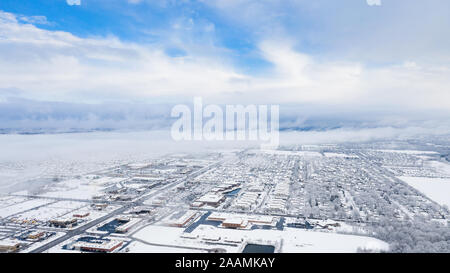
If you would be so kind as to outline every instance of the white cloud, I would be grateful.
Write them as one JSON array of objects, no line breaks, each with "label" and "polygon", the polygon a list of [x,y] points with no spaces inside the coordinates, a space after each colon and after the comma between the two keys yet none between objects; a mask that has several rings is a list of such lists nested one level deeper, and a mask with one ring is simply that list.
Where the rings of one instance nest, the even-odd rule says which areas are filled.
[{"label": "white cloud", "polygon": [[71,6],[76,5],[81,5],[81,0],[66,0],[67,4]]},{"label": "white cloud", "polygon": [[427,127],[418,127],[412,126],[403,128],[383,127],[372,128],[352,129],[345,129],[345,128],[322,131],[315,131],[297,132],[299,131],[282,132],[280,136],[281,145],[294,145],[299,143],[306,144],[342,143],[355,142],[361,142],[376,141],[388,139],[410,139],[425,135],[445,135],[449,133],[450,129],[448,125],[441,125],[433,128]]},{"label": "white cloud", "polygon": [[381,6],[381,0],[366,0],[367,4],[370,6]]},{"label": "white cloud", "polygon": [[12,14],[1,12],[0,17],[0,45],[1,49],[0,88],[16,87],[43,98],[55,98],[59,99],[81,97],[87,94],[96,94],[102,98],[115,95],[133,98],[142,97],[191,95],[193,94],[206,95],[210,92],[221,92],[231,88],[229,80],[243,77],[232,68],[225,65],[221,61],[201,56],[196,57],[172,58],[166,55],[163,48],[156,46],[152,47],[122,42],[114,37],[82,39],[66,32],[42,30],[32,25],[20,24]]},{"label": "white cloud", "polygon": [[41,25],[50,25],[50,23],[47,19],[46,16],[25,16],[21,15],[16,17],[22,22],[27,23]]},{"label": "white cloud", "polygon": [[30,98],[79,101],[105,101],[113,99],[123,99],[141,101],[167,100],[171,101],[190,100],[192,96],[203,96],[206,101],[242,103],[306,103],[345,107],[350,109],[370,107],[377,109],[388,106],[392,109],[411,108],[433,110],[450,110],[450,68],[446,66],[432,66],[419,63],[414,60],[380,67],[368,67],[358,62],[329,62],[295,50],[294,44],[286,40],[266,39],[259,44],[259,54],[274,66],[266,75],[249,75],[242,72],[222,55],[213,54],[201,55],[199,50],[194,54],[186,47],[187,56],[173,58],[166,55],[162,45],[145,46],[121,41],[114,37],[101,37],[81,38],[66,32],[44,30],[29,24],[21,24],[13,14],[0,12],[0,89],[19,89]]},{"label": "white cloud", "polygon": [[327,57],[361,62],[382,64],[395,62],[400,63],[413,58],[423,62],[450,63],[450,37],[447,33],[450,28],[450,18],[447,11],[450,10],[450,1],[417,1],[403,0],[384,2],[380,1],[384,8],[369,7],[364,0],[354,1],[333,1],[325,0],[303,1],[281,0],[276,1],[266,0],[209,0],[203,2],[231,26],[242,31],[244,38],[251,40],[263,40],[271,37],[286,36],[294,40],[296,44],[307,50],[320,53],[322,57]]}]

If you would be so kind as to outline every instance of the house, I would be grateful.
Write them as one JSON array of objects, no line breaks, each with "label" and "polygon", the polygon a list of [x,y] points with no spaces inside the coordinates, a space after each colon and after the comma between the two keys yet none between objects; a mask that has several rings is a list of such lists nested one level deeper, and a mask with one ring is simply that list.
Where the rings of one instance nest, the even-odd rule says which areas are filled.
[{"label": "house", "polygon": [[20,249],[20,244],[18,241],[7,239],[0,241],[0,252],[5,253],[15,252]]}]

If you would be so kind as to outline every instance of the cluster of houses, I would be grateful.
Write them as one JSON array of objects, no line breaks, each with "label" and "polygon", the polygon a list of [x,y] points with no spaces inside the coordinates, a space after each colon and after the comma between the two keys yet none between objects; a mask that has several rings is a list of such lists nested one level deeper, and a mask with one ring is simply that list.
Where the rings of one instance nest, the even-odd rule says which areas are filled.
[{"label": "cluster of houses", "polygon": [[265,211],[269,213],[286,213],[287,207],[287,203],[290,193],[290,181],[285,180],[276,184],[276,185],[272,191],[269,195],[270,200],[266,203],[265,207]]}]

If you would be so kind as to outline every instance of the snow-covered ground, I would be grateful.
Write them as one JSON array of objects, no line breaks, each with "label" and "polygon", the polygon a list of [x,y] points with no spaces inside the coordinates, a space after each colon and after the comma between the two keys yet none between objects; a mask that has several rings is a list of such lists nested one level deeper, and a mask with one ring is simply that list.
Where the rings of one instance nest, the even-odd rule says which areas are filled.
[{"label": "snow-covered ground", "polygon": [[349,154],[339,153],[326,152],[323,154],[327,157],[335,157],[352,158],[358,158],[358,156]]},{"label": "snow-covered ground", "polygon": [[196,252],[194,253],[203,252],[199,250],[194,250],[186,248],[181,247],[175,248],[177,247],[167,247],[151,245],[145,244],[141,242],[137,241],[133,241],[135,242],[130,243],[127,247],[131,253],[191,253]]},{"label": "snow-covered ground", "polygon": [[19,219],[26,220],[30,220],[32,219],[44,222],[52,219],[58,217],[60,217],[79,208],[87,206],[87,204],[85,203],[69,201],[60,201],[55,203],[35,209],[27,211],[16,216]]},{"label": "snow-covered ground", "polygon": [[419,177],[415,177],[401,176],[397,178],[402,180],[418,190],[431,199],[442,205],[446,205],[450,207],[450,178],[439,178]]},{"label": "snow-covered ground", "polygon": [[0,208],[0,217],[3,218],[32,209],[55,201],[51,200],[43,199],[32,199],[26,201],[15,204],[5,207]]},{"label": "snow-covered ground", "polygon": [[[388,250],[388,244],[384,242],[374,238],[363,236],[347,235],[328,232],[309,231],[295,228],[286,228],[282,231],[278,230],[266,230],[262,229],[250,230],[240,230],[220,228],[208,225],[201,225],[188,235],[190,238],[182,238],[184,229],[180,228],[161,226],[148,226],[136,233],[134,237],[150,243],[172,246],[179,245],[211,249],[212,248],[221,248],[225,249],[229,252],[240,252],[245,242],[267,244],[274,244],[279,246],[281,252],[356,252],[358,248],[376,251],[384,250]],[[205,238],[219,238],[219,243],[225,243],[230,240],[236,242],[243,241],[237,246],[233,246],[218,244],[204,244]]]},{"label": "snow-covered ground", "polygon": [[27,197],[11,196],[1,196],[0,199],[0,208],[4,208],[11,205],[21,203],[19,202],[23,202],[29,199]]},{"label": "snow-covered ground", "polygon": [[449,163],[432,160],[433,161],[427,161],[425,162],[426,166],[434,168],[438,173],[442,173],[441,174],[450,176],[450,165]]},{"label": "snow-covered ground", "polygon": [[199,142],[194,145],[189,145],[185,142],[177,142],[171,139],[170,130],[165,131],[111,132],[65,133],[58,134],[26,135],[8,134],[0,135],[0,192],[5,193],[34,189],[51,182],[53,178],[62,176],[67,177],[84,174],[127,163],[142,162],[168,154],[175,153],[199,153],[212,150],[216,148],[244,148],[246,142]]},{"label": "snow-covered ground", "polygon": [[378,149],[380,150],[375,150],[380,152],[397,153],[401,153],[413,155],[426,154],[438,154],[437,152],[433,151],[429,151],[411,150],[394,150],[382,149]]},{"label": "snow-covered ground", "polygon": [[85,199],[89,200],[93,198],[92,197],[101,193],[107,183],[114,183],[119,182],[123,180],[123,178],[115,178],[105,177],[97,179],[89,179],[85,177],[77,179],[71,179],[56,183],[46,187],[45,192],[41,195],[46,197],[63,198],[70,198]]},{"label": "snow-covered ground", "polygon": [[323,156],[318,152],[312,151],[292,151],[274,150],[251,150],[255,152],[259,151],[263,153],[277,155],[294,155],[308,157],[319,157]]}]

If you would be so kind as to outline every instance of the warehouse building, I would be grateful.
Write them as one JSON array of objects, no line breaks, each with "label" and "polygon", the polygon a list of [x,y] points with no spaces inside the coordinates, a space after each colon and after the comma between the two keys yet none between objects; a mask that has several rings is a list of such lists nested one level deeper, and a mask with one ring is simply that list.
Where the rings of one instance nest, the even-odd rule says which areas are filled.
[{"label": "warehouse building", "polygon": [[73,218],[69,218],[65,219],[54,219],[49,221],[49,224],[56,227],[65,228],[69,227],[69,228],[74,226],[77,225],[77,219]]},{"label": "warehouse building", "polygon": [[75,242],[72,246],[72,248],[78,250],[82,251],[95,252],[111,252],[117,249],[123,245],[123,241],[115,240],[104,240],[99,243],[80,241]]},{"label": "warehouse building", "polygon": [[7,239],[0,241],[0,253],[9,253],[18,251],[20,247],[20,243],[18,241]]},{"label": "warehouse building", "polygon": [[139,222],[142,220],[138,218],[131,218],[129,221],[115,228],[115,232],[120,233],[125,233],[127,232],[134,226]]},{"label": "warehouse building", "polygon": [[169,224],[170,226],[179,227],[185,227],[188,223],[197,218],[198,214],[196,211],[190,211],[192,210],[188,211],[183,215],[181,217],[170,223]]},{"label": "warehouse building", "polygon": [[226,199],[225,196],[224,196],[220,194],[215,194],[209,193],[196,200],[196,202],[202,203],[213,207],[217,207]]}]

